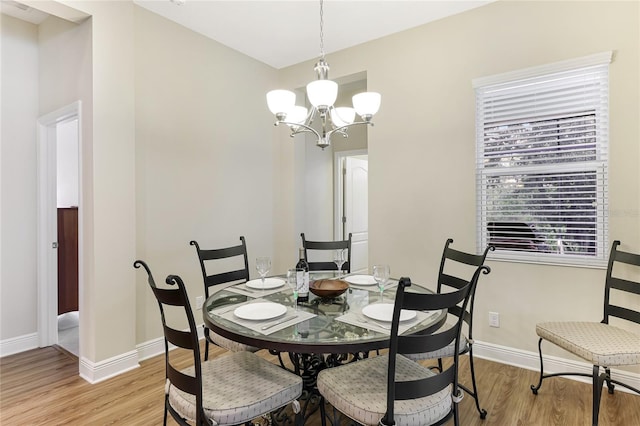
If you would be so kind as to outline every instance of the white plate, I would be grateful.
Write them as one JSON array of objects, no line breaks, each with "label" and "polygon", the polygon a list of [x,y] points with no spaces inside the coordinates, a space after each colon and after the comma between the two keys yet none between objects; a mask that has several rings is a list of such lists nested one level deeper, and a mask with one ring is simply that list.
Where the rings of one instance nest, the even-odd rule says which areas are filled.
[{"label": "white plate", "polygon": [[[370,318],[378,321],[391,322],[394,308],[394,304],[388,303],[376,303],[365,306],[362,310],[362,313],[366,316]],[[416,311],[402,309],[400,315],[400,321],[407,321],[415,318],[417,314]]]},{"label": "white plate", "polygon": [[373,277],[374,276],[368,275],[353,275],[342,278],[346,281],[353,284],[360,285],[368,286],[369,285],[373,285],[377,284],[377,283]]},{"label": "white plate", "polygon": [[280,287],[284,285],[285,281],[281,279],[277,278],[265,278],[264,287],[261,279],[250,280],[246,284],[247,287],[255,289],[272,289]]},{"label": "white plate", "polygon": [[287,310],[286,306],[277,303],[267,302],[258,302],[244,305],[239,307],[234,310],[234,315],[239,318],[247,320],[256,320],[256,321],[276,318],[285,314]]}]

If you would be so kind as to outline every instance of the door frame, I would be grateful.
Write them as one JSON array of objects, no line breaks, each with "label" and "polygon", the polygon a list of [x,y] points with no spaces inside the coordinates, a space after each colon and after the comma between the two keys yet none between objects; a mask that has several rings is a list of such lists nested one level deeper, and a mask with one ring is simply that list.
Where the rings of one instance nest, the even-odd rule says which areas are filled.
[{"label": "door frame", "polygon": [[82,173],[82,124],[81,101],[77,101],[37,118],[37,252],[36,256],[37,284],[37,333],[40,347],[50,346],[58,343],[57,320],[58,305],[57,288],[57,251],[52,245],[57,243],[57,172],[56,168],[57,158],[56,146],[57,142],[56,128],[58,124],[75,119],[78,120],[78,237],[78,267],[79,305],[82,305],[83,249],[83,224]]},{"label": "door frame", "polygon": [[341,151],[334,152],[334,220],[334,240],[343,240],[347,238],[344,234],[344,224],[342,219],[344,215],[344,203],[346,195],[344,189],[344,176],[345,170],[344,163],[346,158],[363,155],[368,155],[368,149],[357,149],[359,150]]}]

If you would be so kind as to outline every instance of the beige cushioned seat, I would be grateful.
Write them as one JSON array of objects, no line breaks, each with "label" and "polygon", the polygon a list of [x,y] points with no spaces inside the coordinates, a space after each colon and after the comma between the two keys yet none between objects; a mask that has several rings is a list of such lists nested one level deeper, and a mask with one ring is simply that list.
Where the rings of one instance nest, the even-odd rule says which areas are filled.
[{"label": "beige cushioned seat", "polygon": [[[224,355],[202,363],[203,408],[207,417],[215,421],[217,425],[237,425],[273,411],[300,396],[302,391],[302,379],[250,352],[236,352]],[[169,384],[169,402],[175,410],[190,421],[195,421],[196,407],[195,396],[181,391]],[[191,367],[181,371],[186,374],[194,376],[194,368]]]},{"label": "beige cushioned seat", "polygon": [[[388,357],[384,355],[329,369],[322,370],[318,376],[318,389],[325,399],[338,410],[354,420],[365,425],[378,425],[378,421],[383,417],[386,411],[387,397],[387,381]],[[397,426],[412,426],[433,424],[447,415],[452,408],[451,389],[448,387],[438,392],[426,397],[395,402],[395,408],[394,419]],[[433,376],[433,372],[417,363],[410,360],[404,356],[398,354],[396,368],[396,379],[400,381],[423,378]]]},{"label": "beige cushioned seat", "polygon": [[226,349],[230,351],[237,352],[244,351],[255,352],[259,350],[259,348],[251,346],[241,343],[232,340],[222,336],[210,330],[209,331],[209,339],[218,346]]},{"label": "beige cushioned seat", "polygon": [[640,336],[629,331],[607,324],[592,322],[544,322],[536,325],[536,332],[538,336],[564,349],[581,357],[595,365],[606,366],[616,366],[640,364]]},{"label": "beige cushioned seat", "polygon": [[[428,360],[433,359],[453,357],[454,351],[455,342],[451,342],[448,346],[442,348],[435,351],[429,352],[420,353],[412,354],[405,354],[406,357],[415,361],[420,360]],[[468,340],[466,336],[461,335],[459,346],[459,354],[465,353],[468,349]]]}]

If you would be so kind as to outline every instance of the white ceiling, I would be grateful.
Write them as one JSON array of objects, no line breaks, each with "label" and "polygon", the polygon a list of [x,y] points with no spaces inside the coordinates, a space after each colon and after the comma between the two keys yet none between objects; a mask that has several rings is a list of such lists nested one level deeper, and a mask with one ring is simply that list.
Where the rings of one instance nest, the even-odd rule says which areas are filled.
[{"label": "white ceiling", "polygon": [[0,0],[0,12],[31,23],[38,25],[50,15],[46,13],[12,0]]},{"label": "white ceiling", "polygon": [[[320,9],[319,0],[295,0],[281,1],[259,0],[248,1],[244,0],[133,0],[136,4],[170,20],[278,69],[320,57]],[[496,0],[386,0],[380,1],[358,0],[324,0],[324,49],[327,54],[379,38],[490,3]],[[39,25],[48,15],[14,0],[1,0],[0,11]]]},{"label": "white ceiling", "polygon": [[[319,0],[274,1],[262,0],[251,1],[175,0],[133,0],[136,4],[276,68],[281,68],[319,57],[320,51],[319,21],[320,11]],[[379,1],[357,0],[324,0],[324,44],[326,54],[340,50],[490,3],[495,0],[474,0],[470,1],[456,0],[417,0],[411,1],[395,0]]]}]

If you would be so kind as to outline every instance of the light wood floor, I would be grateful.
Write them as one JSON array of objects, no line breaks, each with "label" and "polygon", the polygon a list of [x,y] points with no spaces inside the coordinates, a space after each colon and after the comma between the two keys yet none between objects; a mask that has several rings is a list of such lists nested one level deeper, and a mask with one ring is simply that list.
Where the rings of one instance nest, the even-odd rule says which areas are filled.
[{"label": "light wood floor", "polygon": [[[48,347],[0,359],[0,425],[8,425],[161,425],[163,416],[164,356],[158,356],[142,362],[140,368],[97,384],[92,385],[78,377],[78,359],[60,349]],[[460,406],[461,424],[466,425],[563,425],[589,425],[591,421],[591,387],[587,384],[561,378],[546,380],[538,395],[534,396],[528,387],[538,379],[535,372],[477,359],[476,364],[482,406],[489,412],[484,422],[478,416],[472,399],[466,395]],[[623,392],[610,395],[605,391],[601,404],[600,425],[640,426],[640,396]],[[317,414],[306,423],[312,426],[321,425]],[[468,372],[465,356],[461,379],[465,382]],[[274,361],[272,356],[261,350],[260,355]],[[213,355],[220,355],[224,351],[214,349]]]}]

